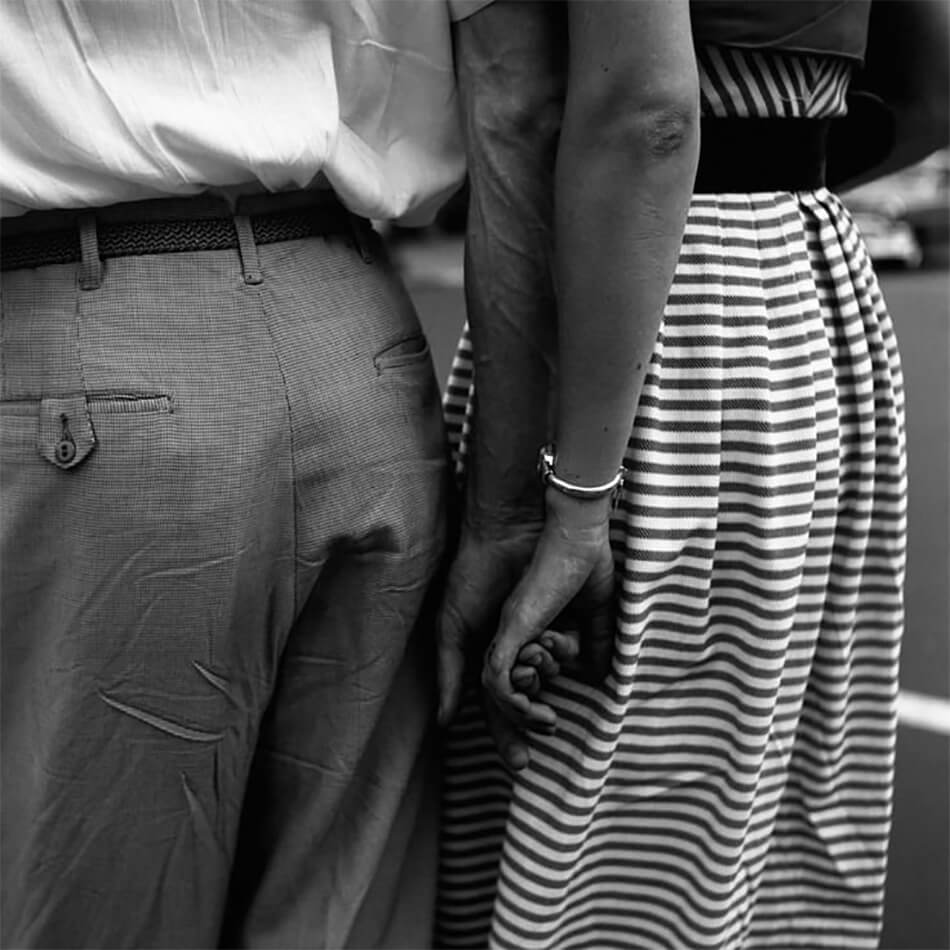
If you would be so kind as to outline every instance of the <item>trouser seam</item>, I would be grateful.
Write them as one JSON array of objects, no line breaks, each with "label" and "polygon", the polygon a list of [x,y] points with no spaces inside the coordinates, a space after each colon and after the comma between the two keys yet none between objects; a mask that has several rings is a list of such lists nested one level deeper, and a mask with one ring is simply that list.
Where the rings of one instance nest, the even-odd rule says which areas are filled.
[{"label": "trouser seam", "polygon": [[293,554],[293,584],[292,615],[295,623],[300,607],[298,600],[298,529],[297,466],[292,409],[290,401],[288,380],[281,362],[276,342],[271,327],[271,317],[260,289],[260,285],[250,285],[257,299],[264,329],[270,342],[273,359],[281,380],[286,411],[291,476],[292,532],[291,546]]}]

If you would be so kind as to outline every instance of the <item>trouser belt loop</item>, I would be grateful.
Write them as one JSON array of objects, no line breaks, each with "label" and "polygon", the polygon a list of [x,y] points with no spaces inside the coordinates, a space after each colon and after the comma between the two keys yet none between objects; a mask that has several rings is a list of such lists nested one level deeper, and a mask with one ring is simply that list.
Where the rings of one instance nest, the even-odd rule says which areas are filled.
[{"label": "trouser belt loop", "polygon": [[252,227],[249,215],[234,215],[234,224],[238,240],[238,247],[245,284],[252,285],[262,284],[263,280],[259,258],[258,249],[254,239]]},{"label": "trouser belt loop", "polygon": [[79,287],[83,290],[96,290],[100,288],[102,281],[102,262],[99,255],[98,236],[95,216],[91,213],[82,213],[78,219],[80,254]]}]

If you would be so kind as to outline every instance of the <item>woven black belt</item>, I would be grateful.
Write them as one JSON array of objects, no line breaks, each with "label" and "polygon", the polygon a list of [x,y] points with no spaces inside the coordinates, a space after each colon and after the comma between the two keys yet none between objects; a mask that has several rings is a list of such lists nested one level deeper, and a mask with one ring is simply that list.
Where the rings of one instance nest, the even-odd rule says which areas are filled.
[{"label": "woven black belt", "polygon": [[814,190],[825,186],[825,159],[830,120],[788,119],[722,119],[706,118],[701,121],[701,140],[699,164],[694,191],[698,193],[710,193]]},{"label": "woven black belt", "polygon": [[[224,200],[206,195],[190,199],[162,199],[116,205],[84,212],[95,218],[99,257],[107,258],[239,248],[233,214]],[[270,196],[254,196],[238,201],[236,213],[248,215],[256,245],[330,234],[353,234],[355,229],[369,224],[349,213],[330,192],[297,192]],[[79,212],[41,211],[2,221],[0,236],[0,267],[3,271],[80,261]]]}]

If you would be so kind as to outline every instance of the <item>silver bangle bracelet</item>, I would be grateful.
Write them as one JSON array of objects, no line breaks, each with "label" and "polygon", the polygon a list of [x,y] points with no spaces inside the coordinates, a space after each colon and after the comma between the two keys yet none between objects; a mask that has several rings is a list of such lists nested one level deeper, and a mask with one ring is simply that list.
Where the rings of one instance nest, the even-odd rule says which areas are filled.
[{"label": "silver bangle bracelet", "polygon": [[621,466],[616,475],[608,482],[599,485],[589,486],[578,485],[561,478],[557,475],[555,468],[556,460],[556,451],[553,444],[546,444],[540,448],[538,458],[538,471],[543,485],[549,485],[562,493],[571,497],[585,499],[594,499],[617,493],[622,486],[625,474],[625,469]]}]

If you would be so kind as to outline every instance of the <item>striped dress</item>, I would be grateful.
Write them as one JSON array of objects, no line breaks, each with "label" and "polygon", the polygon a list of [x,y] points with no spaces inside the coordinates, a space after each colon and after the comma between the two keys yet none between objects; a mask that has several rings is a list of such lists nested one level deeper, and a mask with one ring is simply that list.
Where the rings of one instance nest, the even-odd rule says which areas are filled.
[{"label": "striped dress", "polygon": [[[531,764],[514,778],[499,764],[474,698],[469,696],[446,741],[438,946],[529,948],[873,947],[879,939],[891,808],[905,551],[906,483],[902,380],[894,332],[862,239],[838,197],[824,189],[798,193],[697,194],[692,201],[681,256],[625,458],[629,477],[611,527],[620,593],[612,672],[601,689],[559,676],[545,692],[560,717],[556,736],[533,736]],[[699,52],[703,115],[824,117],[842,114],[849,67],[840,61],[709,48]],[[473,377],[468,335],[460,343],[444,402],[459,474],[464,477]]]}]

